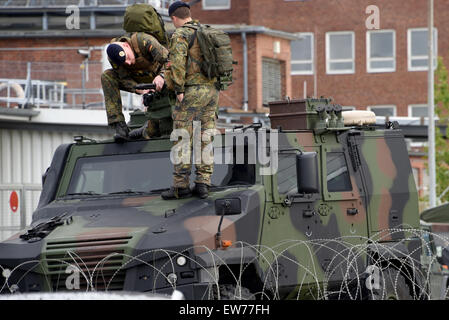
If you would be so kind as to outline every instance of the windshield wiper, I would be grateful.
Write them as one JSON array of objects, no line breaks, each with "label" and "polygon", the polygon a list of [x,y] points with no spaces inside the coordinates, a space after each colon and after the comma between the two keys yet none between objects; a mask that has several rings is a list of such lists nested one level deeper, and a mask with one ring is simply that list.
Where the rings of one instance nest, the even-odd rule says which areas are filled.
[{"label": "windshield wiper", "polygon": [[67,212],[62,214],[54,217],[31,228],[27,230],[25,234],[20,235],[21,239],[31,242],[35,242],[44,238],[57,227],[63,225],[67,219],[74,219],[71,217],[66,217]]},{"label": "windshield wiper", "polygon": [[123,194],[147,194],[148,192],[141,191],[137,191],[128,189],[126,190],[115,192],[108,193],[108,195]]},{"label": "windshield wiper", "polygon": [[154,189],[149,192],[151,193],[158,193],[163,191],[170,190],[170,188],[163,188],[159,189]]},{"label": "windshield wiper", "polygon": [[75,196],[92,195],[103,195],[92,191],[87,191],[87,192],[71,193],[65,195],[68,196]]}]

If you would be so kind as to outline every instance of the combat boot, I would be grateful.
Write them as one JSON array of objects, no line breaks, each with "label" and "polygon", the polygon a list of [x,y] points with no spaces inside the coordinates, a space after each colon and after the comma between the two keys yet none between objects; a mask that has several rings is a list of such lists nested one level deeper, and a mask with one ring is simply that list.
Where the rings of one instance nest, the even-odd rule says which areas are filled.
[{"label": "combat boot", "polygon": [[127,125],[124,121],[120,121],[120,122],[113,123],[112,126],[115,130],[116,131],[114,135],[114,141],[117,143],[122,143],[129,140],[129,129]]},{"label": "combat boot", "polygon": [[189,187],[185,188],[183,188],[171,187],[170,190],[165,191],[161,193],[161,197],[165,200],[169,200],[178,199],[187,198],[192,196],[192,193]]},{"label": "combat boot", "polygon": [[129,138],[135,140],[145,138],[143,139],[148,139],[150,138],[147,133],[148,125],[148,120],[142,127],[132,130],[129,133]]},{"label": "combat boot", "polygon": [[196,183],[194,188],[192,192],[193,194],[198,196],[199,198],[203,199],[207,198],[209,194],[208,192],[209,186],[203,183]]}]

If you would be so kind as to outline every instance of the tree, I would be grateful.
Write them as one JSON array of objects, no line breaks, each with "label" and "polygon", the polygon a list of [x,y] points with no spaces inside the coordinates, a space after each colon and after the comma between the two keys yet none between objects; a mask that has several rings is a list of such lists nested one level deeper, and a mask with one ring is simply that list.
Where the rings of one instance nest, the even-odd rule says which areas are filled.
[{"label": "tree", "polygon": [[[436,193],[440,203],[449,202],[449,145],[447,137],[449,136],[449,130],[447,129],[444,137],[437,125],[435,131],[435,148],[436,156],[435,154],[436,166]],[[436,75],[435,88],[435,113],[439,119],[439,125],[443,125],[447,126],[449,123],[449,91],[448,72],[444,64],[442,57],[438,57],[438,64],[435,75]]]}]

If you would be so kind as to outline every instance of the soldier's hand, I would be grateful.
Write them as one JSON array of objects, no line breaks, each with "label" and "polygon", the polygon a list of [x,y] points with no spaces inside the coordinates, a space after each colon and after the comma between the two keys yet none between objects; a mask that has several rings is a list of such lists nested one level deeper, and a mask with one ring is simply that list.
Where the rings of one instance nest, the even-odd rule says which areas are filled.
[{"label": "soldier's hand", "polygon": [[165,82],[164,78],[163,78],[159,75],[154,78],[153,83],[156,84],[156,89],[157,91],[161,91],[163,87]]},{"label": "soldier's hand", "polygon": [[177,98],[179,102],[182,102],[184,97],[184,93],[181,93],[177,95]]},{"label": "soldier's hand", "polygon": [[143,90],[136,89],[136,93],[138,94],[142,94],[141,95],[149,93],[150,91],[149,89]]}]

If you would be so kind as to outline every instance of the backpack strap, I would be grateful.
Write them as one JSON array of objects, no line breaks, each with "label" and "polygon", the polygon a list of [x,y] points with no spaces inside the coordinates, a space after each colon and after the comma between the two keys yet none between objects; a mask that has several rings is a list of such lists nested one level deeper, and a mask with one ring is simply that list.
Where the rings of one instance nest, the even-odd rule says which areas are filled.
[{"label": "backpack strap", "polygon": [[143,44],[142,37],[141,39],[142,35],[140,32],[136,32],[131,35],[131,45],[136,54],[136,58],[141,56],[145,57],[145,48],[140,45]]},{"label": "backpack strap", "polygon": [[166,31],[165,28],[165,24],[162,18],[162,17],[156,9],[154,9],[158,17],[160,25],[161,25],[163,33],[164,33],[164,43],[161,45],[168,46],[169,42],[168,36]]},{"label": "backpack strap", "polygon": [[193,45],[195,40],[197,37],[197,29],[195,29],[195,31],[193,35],[191,37],[189,41],[189,44],[188,49],[191,49]]},{"label": "backpack strap", "polygon": [[[198,37],[198,29],[202,27],[201,26],[200,24],[197,26],[184,25],[184,27],[189,28],[194,30],[194,32],[192,36],[190,37],[189,41],[188,50],[190,50],[194,44],[195,41]],[[187,64],[186,67],[186,72],[189,68],[192,61],[193,62],[196,63],[201,69],[201,61],[199,61],[193,58],[188,54]]]}]

